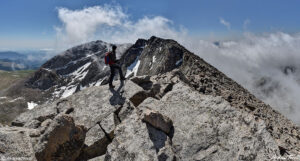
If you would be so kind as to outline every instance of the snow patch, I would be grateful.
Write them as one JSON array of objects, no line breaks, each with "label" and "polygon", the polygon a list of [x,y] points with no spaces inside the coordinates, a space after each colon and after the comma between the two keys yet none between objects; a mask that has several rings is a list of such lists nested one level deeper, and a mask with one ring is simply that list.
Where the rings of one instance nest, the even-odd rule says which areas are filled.
[{"label": "snow patch", "polygon": [[156,58],[155,55],[152,57],[152,61],[153,63],[156,62]]},{"label": "snow patch", "polygon": [[87,63],[81,67],[77,69],[77,70],[70,74],[68,75],[75,76],[73,79],[73,80],[77,79],[81,80],[85,77],[88,72],[89,71],[85,71],[91,64],[91,62],[89,62]]},{"label": "snow patch", "polygon": [[104,71],[107,67],[108,66],[103,66],[102,70]]},{"label": "snow patch", "polygon": [[102,79],[98,81],[95,85],[96,86],[100,86],[101,84],[104,80],[105,79]]},{"label": "snow patch", "polygon": [[17,98],[16,98],[12,100],[8,101],[11,102],[16,102],[14,101],[25,99],[23,97],[19,97]]},{"label": "snow patch", "polygon": [[[86,69],[91,65],[91,62],[89,62],[79,68],[75,71],[65,76],[70,76],[72,79],[72,81],[68,83],[68,85],[67,86],[63,86],[57,89],[53,94],[55,97],[59,98],[65,98],[71,95],[76,92],[77,86],[78,85],[74,85],[75,82],[83,80],[89,71],[89,70]],[[82,89],[84,89],[84,87],[80,87],[80,91]]]},{"label": "snow patch", "polygon": [[61,94],[66,88],[66,86],[62,86],[62,87],[56,89],[54,93],[53,91],[53,96],[57,98],[59,98]]},{"label": "snow patch", "polygon": [[42,68],[45,70],[49,72],[53,71],[52,70],[48,68]]},{"label": "snow patch", "polygon": [[33,102],[27,102],[28,108],[26,109],[30,110],[34,109],[38,104],[37,104],[32,101]]},{"label": "snow patch", "polygon": [[71,87],[73,86],[70,87],[64,91],[64,92],[61,97],[61,98],[65,98],[72,95],[74,93],[75,93],[77,86],[75,86]]},{"label": "snow patch", "polygon": [[139,57],[137,57],[135,61],[134,60],[134,64],[133,62],[127,69],[125,78],[126,76],[126,79],[129,75],[130,76],[133,72],[135,77],[136,76],[140,63]]},{"label": "snow patch", "polygon": [[87,87],[80,85],[80,91],[87,88]]},{"label": "snow patch", "polygon": [[176,62],[176,66],[178,66],[181,62],[182,64],[183,59],[182,58]]}]

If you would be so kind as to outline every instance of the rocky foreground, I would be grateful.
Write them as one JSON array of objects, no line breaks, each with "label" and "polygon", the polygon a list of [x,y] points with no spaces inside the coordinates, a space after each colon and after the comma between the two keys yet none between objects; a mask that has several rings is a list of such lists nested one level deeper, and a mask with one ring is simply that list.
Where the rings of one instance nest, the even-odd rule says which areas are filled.
[{"label": "rocky foreground", "polygon": [[[13,123],[16,127],[4,127],[0,129],[0,157],[22,157],[31,160],[92,160],[141,160],[268,160],[293,154],[299,150],[298,141],[293,145],[289,145],[290,149],[286,149],[280,138],[277,139],[273,136],[280,136],[280,133],[269,133],[266,121],[252,114],[234,107],[227,101],[219,96],[205,95],[200,93],[182,81],[178,70],[169,73],[157,76],[135,77],[118,85],[115,90],[109,89],[107,85],[85,89],[65,99],[59,100],[51,104],[46,104],[26,113],[21,114]],[[299,131],[295,129],[294,134],[298,136]],[[290,135],[289,140],[295,139]]]},{"label": "rocky foreground", "polygon": [[143,48],[133,46],[122,56],[121,60],[130,59],[122,63],[125,69],[137,60],[141,64],[127,81],[119,83],[115,81],[116,89],[110,89],[105,85],[86,88],[68,97],[64,98],[38,106],[32,110],[23,113],[12,122],[12,126],[0,127],[0,158],[6,158],[44,161],[59,160],[63,161],[72,160],[81,161],[92,160],[96,161],[103,160],[161,160],[253,160],[300,159],[300,132],[299,128],[282,115],[255,97],[242,87],[197,56],[191,53],[174,41],[151,37]]}]

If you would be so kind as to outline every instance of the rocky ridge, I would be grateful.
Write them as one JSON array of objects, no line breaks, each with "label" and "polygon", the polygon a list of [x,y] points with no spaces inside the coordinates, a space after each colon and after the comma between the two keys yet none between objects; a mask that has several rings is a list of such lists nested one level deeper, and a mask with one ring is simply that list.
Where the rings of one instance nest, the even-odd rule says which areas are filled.
[{"label": "rocky ridge", "polygon": [[[131,79],[117,84],[117,89],[109,89],[107,85],[86,88],[68,97],[44,104],[22,114],[12,122],[13,127],[0,127],[0,157],[11,157],[13,151],[15,156],[27,156],[34,160],[95,160],[99,159],[110,160],[270,160],[282,157],[299,157],[300,145],[300,135],[299,128],[279,113],[256,98],[242,87],[197,56],[191,53],[174,41],[151,37],[148,41],[140,40],[136,43],[145,43],[143,47],[135,44],[120,58],[123,63],[123,68]],[[16,131],[25,131],[26,135],[17,137],[24,138],[17,142],[20,146],[19,150],[11,150],[15,147],[6,134],[10,130]],[[60,120],[69,120],[67,131],[60,130]],[[69,133],[69,138],[58,140],[53,139],[55,134],[65,136]],[[41,152],[51,145],[58,148],[51,149],[47,155]],[[29,149],[29,147],[41,147]],[[68,155],[71,151],[73,155]]]}]

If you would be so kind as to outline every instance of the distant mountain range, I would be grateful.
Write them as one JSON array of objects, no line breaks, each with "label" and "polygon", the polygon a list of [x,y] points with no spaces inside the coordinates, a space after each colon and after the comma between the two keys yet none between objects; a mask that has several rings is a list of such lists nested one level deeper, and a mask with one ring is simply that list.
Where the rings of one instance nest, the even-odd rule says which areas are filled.
[{"label": "distant mountain range", "polygon": [[[0,70],[12,71],[17,70],[28,70],[37,69],[46,61],[44,58],[46,54],[47,53],[40,52],[32,54],[22,54],[17,52],[11,51],[1,51],[0,54]],[[34,57],[34,59],[31,58]]]},{"label": "distant mountain range", "polygon": [[3,51],[5,52],[0,52],[0,59],[8,59],[12,60],[25,59],[27,58],[27,56],[16,52],[10,51]]}]

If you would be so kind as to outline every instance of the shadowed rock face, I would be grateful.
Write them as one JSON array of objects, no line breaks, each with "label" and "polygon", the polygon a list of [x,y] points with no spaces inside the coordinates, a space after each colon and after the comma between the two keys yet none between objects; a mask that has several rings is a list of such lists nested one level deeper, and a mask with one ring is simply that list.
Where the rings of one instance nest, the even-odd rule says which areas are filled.
[{"label": "shadowed rock face", "polygon": [[11,160],[36,160],[41,161],[64,160],[75,160],[79,155],[84,142],[86,130],[83,126],[77,126],[75,125],[72,117],[65,115],[58,115],[52,120],[49,119],[42,122],[36,129],[28,128],[4,127],[0,129],[0,158],[14,158]]},{"label": "shadowed rock face", "polygon": [[[75,160],[79,161],[92,160],[159,160],[258,160],[271,160],[280,157],[298,156],[300,149],[300,135],[299,128],[279,113],[259,100],[238,84],[197,56],[191,53],[174,41],[152,37],[148,40],[139,40],[127,50],[121,59],[123,63],[122,69],[126,72],[131,72],[130,79],[123,82],[115,81],[116,89],[110,89],[107,85],[95,86],[84,89],[70,96],[40,105],[30,111],[23,113],[13,121],[14,127],[0,127],[0,157],[13,155],[9,149],[13,149],[15,144],[1,144],[2,140],[13,140],[13,137],[21,137],[24,143],[20,144],[20,154],[39,160],[44,160],[50,156],[59,156],[53,160]],[[28,144],[38,147],[28,151]],[[10,131],[25,131],[27,135],[21,135],[17,132]],[[63,139],[54,139],[59,133],[61,133]],[[7,135],[1,136],[7,133],[15,133],[11,138]],[[86,81],[93,80],[92,76],[86,77]],[[63,157],[70,153],[69,158]],[[136,65],[139,60],[139,66]]]},{"label": "shadowed rock face", "polygon": [[42,68],[35,73],[35,74],[27,83],[31,82],[32,87],[37,87],[42,90],[46,90],[50,88],[55,85],[62,83],[63,83],[63,80],[59,75],[52,71]]},{"label": "shadowed rock face", "polygon": [[176,68],[181,65],[180,61],[182,60],[183,54],[188,51],[187,50],[176,42],[177,41],[171,40],[166,40],[155,37],[151,37],[147,42],[147,44],[141,54],[141,55],[139,59],[140,61],[140,65],[138,69],[137,75],[153,75],[162,74],[170,71]]},{"label": "shadowed rock face", "polygon": [[40,131],[44,133],[39,137],[39,138],[34,146],[35,155],[38,160],[50,161],[55,160],[75,160],[79,155],[84,142],[86,130],[84,126],[77,126],[75,125],[72,117],[64,115],[59,115],[53,119],[51,123],[47,124],[45,122],[41,123],[47,125],[42,126],[43,129]]},{"label": "shadowed rock face", "polygon": [[121,61],[123,71],[126,72],[127,68],[137,60],[141,54],[145,47],[148,41],[143,39],[138,39],[140,40],[137,40],[135,44],[130,47],[122,56],[120,59],[120,63]]}]

